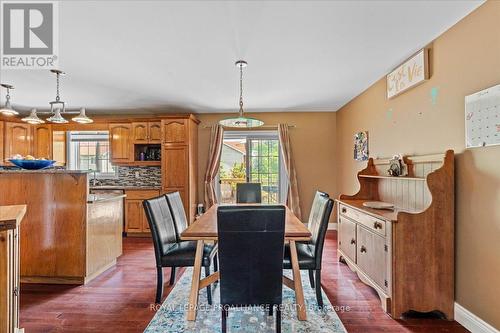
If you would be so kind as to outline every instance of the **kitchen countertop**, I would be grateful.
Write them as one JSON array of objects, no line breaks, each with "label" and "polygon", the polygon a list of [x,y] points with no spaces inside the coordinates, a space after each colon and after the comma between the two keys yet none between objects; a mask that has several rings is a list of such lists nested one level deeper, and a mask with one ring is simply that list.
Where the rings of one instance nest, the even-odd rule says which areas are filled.
[{"label": "kitchen countertop", "polygon": [[97,186],[90,186],[90,190],[161,190],[161,186],[124,186],[116,185],[118,186],[108,185],[99,185]]},{"label": "kitchen countertop", "polygon": [[87,203],[96,203],[110,201],[119,200],[124,198],[127,196],[124,194],[89,194],[87,198]]},{"label": "kitchen countertop", "polygon": [[25,215],[27,207],[26,205],[10,205],[8,206],[0,206],[0,231],[8,230],[11,229],[15,229]]},{"label": "kitchen countertop", "polygon": [[55,174],[80,174],[89,173],[92,171],[84,170],[77,170],[55,169],[43,169],[37,170],[17,169],[0,169],[0,173],[33,173],[48,174],[46,173]]}]

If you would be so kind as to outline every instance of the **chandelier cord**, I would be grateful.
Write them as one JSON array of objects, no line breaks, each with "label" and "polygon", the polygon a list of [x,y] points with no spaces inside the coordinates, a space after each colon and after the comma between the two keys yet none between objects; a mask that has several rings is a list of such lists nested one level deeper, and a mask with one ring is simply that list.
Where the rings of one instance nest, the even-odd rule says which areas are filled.
[{"label": "chandelier cord", "polygon": [[60,101],[59,90],[60,85],[59,78],[60,74],[58,73],[56,73],[56,101],[58,102]]},{"label": "chandelier cord", "polygon": [[243,64],[241,64],[239,65],[240,69],[240,94],[239,105],[240,107],[239,112],[239,116],[242,117],[243,115]]}]

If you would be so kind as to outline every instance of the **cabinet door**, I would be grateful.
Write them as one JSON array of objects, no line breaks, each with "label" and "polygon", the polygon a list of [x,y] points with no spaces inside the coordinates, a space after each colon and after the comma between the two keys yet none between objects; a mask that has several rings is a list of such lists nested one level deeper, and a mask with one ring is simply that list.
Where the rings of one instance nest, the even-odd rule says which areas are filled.
[{"label": "cabinet door", "polygon": [[386,263],[387,253],[385,250],[385,238],[378,235],[359,225],[357,225],[357,264],[377,285],[386,290],[385,284],[386,276]]},{"label": "cabinet door", "polygon": [[148,123],[149,143],[161,144],[161,122],[150,122]]},{"label": "cabinet door", "polygon": [[4,122],[0,121],[0,165],[3,165],[5,160],[4,151]]},{"label": "cabinet door", "polygon": [[126,219],[125,232],[130,233],[138,232],[142,232],[143,223],[144,217],[144,213],[142,204],[142,200],[126,200],[125,203],[126,209],[125,213]]},{"label": "cabinet door", "polygon": [[183,189],[188,183],[188,169],[189,165],[188,150],[188,146],[167,146],[163,148],[162,155],[162,186],[164,189],[179,188]]},{"label": "cabinet door", "polygon": [[20,123],[6,122],[5,125],[4,152],[6,160],[7,159],[11,158],[13,155],[18,154],[25,156],[31,154],[31,126],[28,124]]},{"label": "cabinet door", "polygon": [[187,119],[170,119],[168,120],[162,120],[163,136],[163,143],[187,143]]},{"label": "cabinet door", "polygon": [[109,131],[111,154],[111,158],[112,162],[117,163],[124,163],[133,162],[133,154],[132,131],[132,124],[109,124]]},{"label": "cabinet door", "polygon": [[37,158],[43,158],[52,159],[53,154],[52,153],[53,144],[52,135],[52,130],[51,125],[38,125],[34,127],[33,155]]},{"label": "cabinet door", "polygon": [[138,122],[136,123],[132,123],[133,133],[133,140],[132,138],[133,143],[138,144],[144,144],[148,143],[148,123],[146,122]]},{"label": "cabinet door", "polygon": [[338,232],[339,242],[339,247],[343,252],[346,256],[354,262],[356,262],[356,224],[348,219],[339,216],[339,222],[338,226],[339,230]]}]

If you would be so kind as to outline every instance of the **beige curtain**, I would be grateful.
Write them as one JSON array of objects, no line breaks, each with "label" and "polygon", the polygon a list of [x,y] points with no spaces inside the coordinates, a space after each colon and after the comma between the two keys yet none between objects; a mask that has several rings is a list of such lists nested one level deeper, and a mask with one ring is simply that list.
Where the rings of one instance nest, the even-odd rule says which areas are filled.
[{"label": "beige curtain", "polygon": [[223,142],[223,133],[224,131],[222,125],[213,125],[211,128],[211,133],[209,150],[209,154],[205,176],[204,181],[204,197],[205,209],[210,208],[213,204],[217,203],[217,199],[215,189],[215,179],[219,170],[220,160]]},{"label": "beige curtain", "polygon": [[301,219],[301,213],[297,180],[296,171],[293,159],[289,134],[288,125],[286,124],[278,124],[278,128],[280,145],[285,169],[288,177],[289,185],[287,195],[286,205],[288,206],[299,219]]}]

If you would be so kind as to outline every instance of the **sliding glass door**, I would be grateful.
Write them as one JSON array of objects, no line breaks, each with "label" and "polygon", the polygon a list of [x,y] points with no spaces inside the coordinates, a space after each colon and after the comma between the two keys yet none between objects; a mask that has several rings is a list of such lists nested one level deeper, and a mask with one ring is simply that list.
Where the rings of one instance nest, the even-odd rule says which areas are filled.
[{"label": "sliding glass door", "polygon": [[222,151],[220,168],[219,173],[219,202],[224,203],[236,203],[236,184],[240,182],[245,182],[260,183],[262,188],[262,202],[268,204],[273,204],[282,203],[286,191],[287,183],[281,161],[279,143],[278,137],[275,131],[254,131],[250,132],[226,132]]}]

